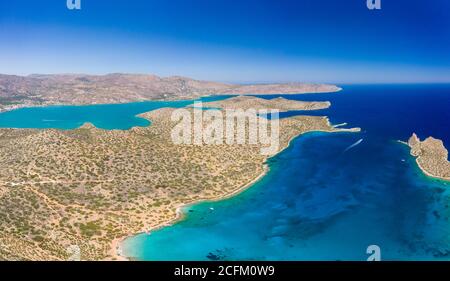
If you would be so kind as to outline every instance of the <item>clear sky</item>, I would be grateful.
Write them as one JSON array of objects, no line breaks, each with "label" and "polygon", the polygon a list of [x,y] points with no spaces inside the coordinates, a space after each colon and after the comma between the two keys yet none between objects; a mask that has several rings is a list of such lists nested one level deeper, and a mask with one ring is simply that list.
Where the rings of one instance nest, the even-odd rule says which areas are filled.
[{"label": "clear sky", "polygon": [[181,75],[200,79],[233,82],[280,82],[293,81],[347,83],[411,82],[450,82],[450,0],[382,0],[382,10],[367,10],[366,0],[152,0],[81,0],[82,10],[67,10],[65,0],[25,0],[5,1],[0,2],[0,73],[23,75],[33,73],[78,73],[101,74],[116,72],[139,73],[151,73],[164,76]]}]

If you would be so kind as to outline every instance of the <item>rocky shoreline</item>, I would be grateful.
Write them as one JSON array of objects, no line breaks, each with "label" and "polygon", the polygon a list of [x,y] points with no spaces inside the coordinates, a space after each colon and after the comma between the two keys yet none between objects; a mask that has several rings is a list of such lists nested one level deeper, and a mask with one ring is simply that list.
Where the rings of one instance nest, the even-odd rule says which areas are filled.
[{"label": "rocky shoreline", "polygon": [[410,152],[412,156],[416,157],[416,161],[419,167],[423,172],[429,176],[449,181],[450,179],[450,163],[448,160],[448,152],[443,143],[442,140],[436,139],[431,136],[422,141],[418,137],[414,132],[406,144],[411,148]]}]

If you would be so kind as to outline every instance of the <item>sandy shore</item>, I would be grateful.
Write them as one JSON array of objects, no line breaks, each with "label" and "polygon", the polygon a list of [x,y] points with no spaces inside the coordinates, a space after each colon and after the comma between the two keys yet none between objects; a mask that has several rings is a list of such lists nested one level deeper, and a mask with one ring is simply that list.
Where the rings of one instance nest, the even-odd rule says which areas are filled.
[{"label": "sandy shore", "polygon": [[128,238],[144,233],[150,233],[163,227],[170,226],[183,219],[185,214],[182,210],[187,207],[196,204],[203,202],[213,202],[222,200],[230,198],[240,193],[250,187],[257,182],[266,175],[269,170],[268,164],[264,164],[263,172],[259,174],[256,178],[244,185],[238,188],[232,192],[219,197],[211,198],[196,200],[195,201],[181,204],[176,208],[176,217],[168,221],[147,229],[143,229],[143,230],[137,233],[130,233],[130,234],[120,238],[114,239],[111,244],[111,248],[110,253],[114,260],[119,261],[129,261],[127,257],[123,255],[123,250],[121,246],[121,243]]}]

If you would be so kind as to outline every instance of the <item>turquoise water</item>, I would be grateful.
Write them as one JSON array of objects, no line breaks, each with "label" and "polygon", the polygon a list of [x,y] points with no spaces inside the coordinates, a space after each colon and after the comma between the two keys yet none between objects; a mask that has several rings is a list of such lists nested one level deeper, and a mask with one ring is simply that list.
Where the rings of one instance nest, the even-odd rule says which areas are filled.
[{"label": "turquoise water", "polygon": [[[140,260],[366,260],[366,247],[376,243],[381,249],[382,260],[450,260],[449,183],[429,178],[419,170],[407,147],[395,141],[399,139],[406,140],[414,131],[422,138],[432,135],[443,140],[450,149],[450,85],[398,85],[344,86],[344,91],[338,93],[284,96],[289,99],[306,100],[328,100],[332,102],[332,108],[307,113],[315,115],[327,115],[334,124],[345,122],[350,126],[363,127],[362,133],[310,133],[295,139],[288,148],[268,161],[270,168],[268,174],[250,188],[236,196],[224,201],[199,203],[184,209],[186,216],[184,220],[149,234],[139,234],[128,239],[122,244],[125,255]],[[0,114],[0,127],[73,129],[88,121],[103,129],[127,129],[134,126],[147,126],[150,122],[135,115],[165,106],[180,107],[191,104],[192,101],[161,102],[157,101],[124,104],[81,106],[57,106],[21,109]],[[304,112],[280,113],[282,118]],[[361,143],[351,149],[347,147],[362,139]],[[201,99],[207,101],[225,98],[221,97]],[[279,96],[262,96],[270,98]]]},{"label": "turquoise water", "polygon": [[[449,183],[429,178],[419,170],[407,147],[395,141],[408,138],[412,132],[417,132],[421,138],[431,135],[443,139],[448,148],[450,143],[450,85],[385,85],[381,86],[345,86],[341,93],[287,96],[287,98],[303,100],[331,100],[332,108],[314,113],[328,115],[333,123],[347,122],[351,126],[363,127],[362,133],[338,133],[334,134],[312,133],[296,138],[286,150],[268,161],[270,168],[268,174],[250,188],[235,197],[217,202],[203,202],[183,209],[186,215],[182,221],[148,234],[140,234],[125,240],[122,246],[126,256],[142,260],[367,260],[366,247],[375,244],[381,248],[381,258],[385,260],[450,260]],[[350,149],[348,147],[361,139],[362,143]],[[280,117],[285,117],[296,113],[287,113]]]},{"label": "turquoise water", "polygon": [[[52,106],[24,108],[2,113],[0,115],[0,128],[40,128],[73,129],[82,126],[84,123],[89,122],[102,129],[120,129],[124,130],[129,129],[134,126],[147,126],[151,123],[147,120],[136,116],[136,115],[163,107],[173,107],[177,108],[192,104],[195,100],[185,100],[181,101],[151,101],[120,104],[108,104],[77,106]],[[228,96],[216,96],[214,97],[207,97],[199,99],[198,101],[213,101],[225,98]]]}]

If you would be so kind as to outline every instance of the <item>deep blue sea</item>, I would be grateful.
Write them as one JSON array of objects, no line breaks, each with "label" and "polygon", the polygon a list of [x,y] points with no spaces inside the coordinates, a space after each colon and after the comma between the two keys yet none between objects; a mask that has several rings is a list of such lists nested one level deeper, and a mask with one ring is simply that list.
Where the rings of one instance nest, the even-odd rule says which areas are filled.
[{"label": "deep blue sea", "polygon": [[[418,168],[407,147],[396,140],[406,140],[414,131],[422,138],[432,135],[443,140],[446,147],[450,149],[450,85],[343,85],[344,90],[338,93],[283,96],[289,99],[316,101],[329,100],[332,104],[331,108],[307,113],[317,115],[328,115],[333,124],[348,123],[347,127],[362,127],[361,133],[308,133],[293,140],[288,148],[268,161],[270,170],[261,180],[237,196],[221,201],[200,203],[184,208],[185,218],[173,225],[154,231],[149,235],[144,233],[126,239],[122,245],[124,254],[131,258],[141,260],[367,260],[366,248],[370,245],[379,245],[382,260],[450,260],[450,183],[426,177]],[[193,101],[176,102],[146,102],[114,105],[64,106],[21,109],[0,114],[0,127],[73,129],[88,121],[103,129],[127,129],[133,126],[148,126],[149,122],[134,115],[165,106],[182,107]],[[281,118],[306,112],[281,113]],[[362,139],[359,144],[349,149],[352,144]],[[215,97],[202,100],[220,99],[224,97]],[[262,96],[270,98],[279,96]]]},{"label": "deep blue sea", "polygon": [[[332,108],[315,112],[316,115],[328,115],[333,124],[347,122],[349,127],[358,126],[363,129],[361,133],[310,133],[296,138],[286,150],[268,161],[270,169],[269,173],[250,188],[236,196],[222,201],[200,203],[184,208],[185,218],[171,226],[165,227],[148,234],[144,233],[125,240],[121,247],[126,256],[140,260],[367,260],[366,248],[370,245],[378,245],[381,250],[381,260],[450,260],[450,200],[449,183],[427,177],[418,168],[407,147],[396,140],[406,140],[414,131],[422,138],[430,135],[443,140],[450,149],[450,85],[367,85],[362,86],[343,86],[344,90],[338,93],[284,96],[289,99],[308,100],[328,100],[332,102]],[[350,149],[348,147],[361,139],[360,144]],[[291,112],[280,117],[296,114]]]}]

